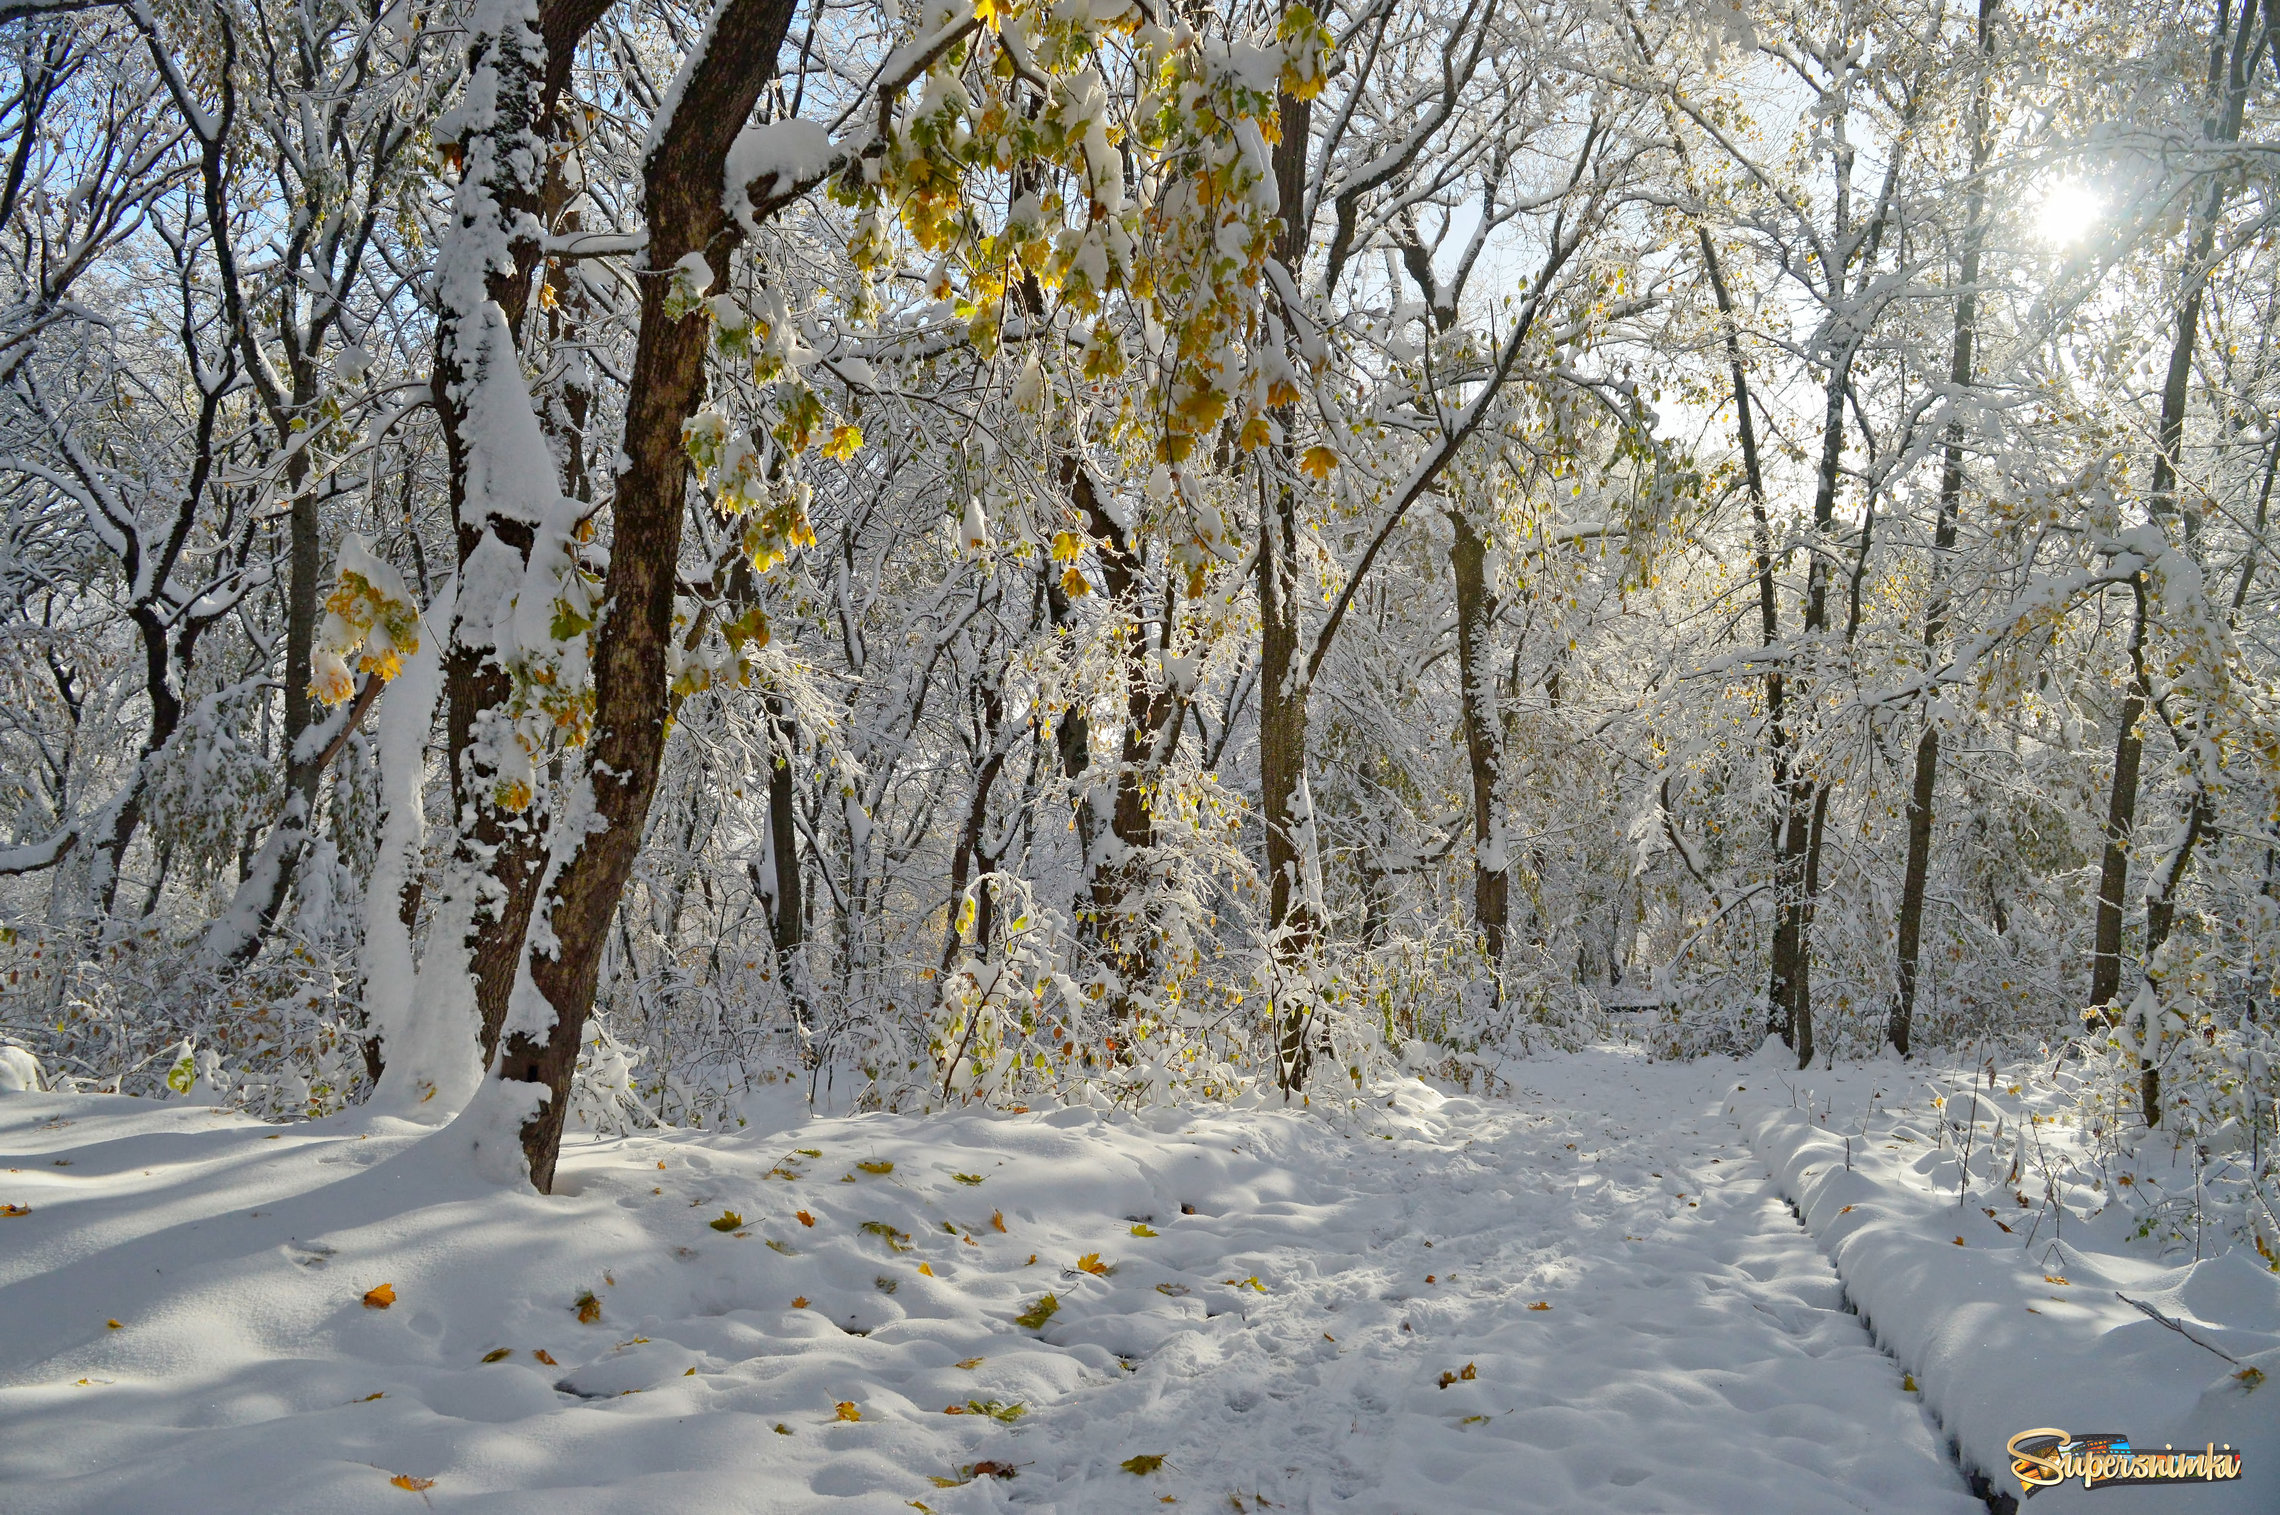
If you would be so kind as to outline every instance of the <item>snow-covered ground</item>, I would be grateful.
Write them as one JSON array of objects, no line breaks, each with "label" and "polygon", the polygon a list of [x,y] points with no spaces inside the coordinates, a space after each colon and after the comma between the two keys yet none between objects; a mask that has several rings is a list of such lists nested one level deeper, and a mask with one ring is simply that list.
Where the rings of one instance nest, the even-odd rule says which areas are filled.
[{"label": "snow-covered ground", "polygon": [[1447,1097],[1412,1081],[1338,1117],[1277,1109],[866,1116],[572,1143],[552,1199],[492,1189],[417,1127],[358,1118],[277,1128],[201,1107],[94,1096],[0,1095],[0,1202],[29,1209],[0,1221],[0,1498],[9,1512],[338,1512],[446,1509],[643,1512],[1163,1509],[1443,1512],[1978,1511],[1922,1400],[1845,1305],[1838,1277],[1743,1134],[1772,1069],[1720,1060],[1665,1066],[1609,1049],[1512,1065],[1508,1098]]},{"label": "snow-covered ground", "polygon": [[2228,1446],[2246,1451],[2238,1482],[2038,1490],[2035,1511],[2088,1507],[2110,1515],[2172,1511],[2266,1515],[2280,1509],[2280,1282],[2246,1245],[2227,1249],[2216,1235],[2140,1235],[2146,1207],[2125,1192],[2179,1179],[2175,1153],[2157,1132],[2119,1167],[2084,1136],[2072,1069],[2046,1061],[1984,1070],[1925,1068],[1889,1060],[1845,1070],[1761,1071],[1732,1101],[1743,1130],[1842,1272],[1851,1299],[1883,1343],[1913,1375],[1966,1463],[1999,1489],[2017,1495],[2005,1443],[2034,1427],[2126,1435],[2138,1451]]}]

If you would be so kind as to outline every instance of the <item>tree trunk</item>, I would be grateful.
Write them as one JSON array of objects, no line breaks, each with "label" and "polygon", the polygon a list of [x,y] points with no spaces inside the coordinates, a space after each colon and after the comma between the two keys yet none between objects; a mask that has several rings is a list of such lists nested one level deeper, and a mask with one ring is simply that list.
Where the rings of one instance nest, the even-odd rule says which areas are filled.
[{"label": "tree trunk", "polygon": [[[521,1132],[532,1184],[550,1193],[572,1077],[595,991],[605,935],[638,851],[664,750],[668,688],[665,674],[688,472],[682,429],[702,400],[709,325],[695,315],[674,320],[666,314],[667,280],[643,280],[641,313],[617,483],[604,615],[594,634],[595,720],[588,771],[594,822],[546,892],[545,913],[556,948],[526,957],[530,979],[552,1013],[550,1026],[509,1031],[498,1062],[499,1079],[541,1085],[542,1094]],[[717,14],[705,52],[692,61],[670,120],[662,122],[645,171],[648,268],[666,270],[695,250],[715,266],[714,290],[725,287],[727,255],[740,236],[722,208],[726,155],[773,73],[795,0],[728,0]]]},{"label": "tree trunk", "polygon": [[[1276,451],[1280,465],[1271,479],[1262,470],[1256,581],[1261,621],[1259,761],[1271,948],[1279,964],[1295,963],[1307,954],[1319,929],[1304,882],[1313,836],[1311,806],[1304,797],[1308,715],[1306,673],[1299,656],[1297,518],[1293,460],[1288,439],[1297,418],[1294,406],[1277,415],[1285,442]],[[1275,252],[1295,284],[1307,248],[1302,206],[1311,121],[1311,103],[1286,95],[1280,103],[1282,138],[1273,148],[1273,164],[1284,227]],[[1307,1029],[1310,1005],[1276,1003],[1277,1082],[1286,1098],[1304,1086],[1308,1071]]]},{"label": "tree trunk", "polygon": [[[1886,1029],[1890,1043],[1903,1058],[1909,1053],[1918,983],[1921,933],[1933,822],[1940,740],[1937,725],[1927,717],[1917,746],[1907,814],[1907,855],[1897,925],[1897,997]],[[1984,232],[1985,189],[1982,179],[1990,151],[1989,95],[1994,16],[2000,0],[1981,0],[1976,34],[1981,63],[1972,103],[1971,177],[1960,257],[1949,379],[1951,405],[1972,382],[1977,297]],[[1948,604],[1939,580],[1957,535],[1964,462],[1962,418],[1952,417],[1945,432],[1941,486],[1933,543],[1935,589],[1927,607],[1923,633],[1928,663],[1934,660],[1946,627]]]},{"label": "tree trunk", "polygon": [[[1758,592],[1761,646],[1771,649],[1779,640],[1779,609],[1770,523],[1750,396],[1732,299],[1707,228],[1697,225],[1697,237],[1720,313],[1753,522],[1753,561]],[[1803,849],[1803,836],[1785,836],[1785,831],[1796,832],[1801,822],[1790,792],[1791,753],[1786,721],[1786,682],[1781,666],[1769,660],[1765,674],[1766,736],[1772,789],[1778,804],[1771,830],[1778,880],[1792,853]],[[1798,945],[1797,917],[1783,906],[1788,892],[1777,886],[1775,928],[1769,956],[1769,1029],[1794,1046],[1788,987],[1794,982]]]},{"label": "tree trunk", "polygon": [[[2120,981],[2123,917],[2128,867],[2128,849],[2134,824],[2142,743],[2138,725],[2148,709],[2143,686],[2134,679],[2120,713],[2095,921],[2090,1004],[2108,1009],[2110,1021]],[[2146,597],[2142,575],[2132,579],[2135,607],[2129,647],[2133,666],[2141,666],[2146,627]]]},{"label": "tree trunk", "polygon": [[809,1015],[800,956],[804,938],[801,865],[794,814],[795,790],[792,762],[795,755],[795,727],[787,705],[781,696],[771,696],[767,704],[773,733],[768,791],[768,813],[773,884],[769,923],[779,982],[790,997],[796,1021],[803,1031],[808,1030]]},{"label": "tree trunk", "polygon": [[1485,574],[1486,545],[1461,506],[1447,511],[1453,534],[1451,564],[1455,584],[1462,715],[1473,799],[1475,923],[1492,974],[1501,971],[1507,935],[1509,885],[1508,866],[1494,814],[1500,761],[1486,638],[1496,607]]},{"label": "tree trunk", "polygon": [[[2135,678],[2118,729],[2094,934],[2091,1005],[2107,1009],[2111,1021],[2119,988],[2123,901],[2126,888],[2128,831],[2134,822],[2142,745],[2137,729],[2153,694],[2145,674],[2146,584],[2142,571],[2130,579],[2136,604],[2129,651]],[[2157,524],[2177,516],[2176,480],[2202,303],[2220,218],[2236,178],[2229,171],[2213,175],[2196,224],[2184,268],[2182,294],[2165,381],[2148,505]],[[2244,119],[2250,57],[2246,49],[2257,7],[2243,2],[2235,18],[2220,7],[2210,49],[2208,86],[2215,112],[2204,124],[2204,139],[2217,145],[2238,142]],[[2186,516],[2182,527],[2190,537],[2194,520]]]}]

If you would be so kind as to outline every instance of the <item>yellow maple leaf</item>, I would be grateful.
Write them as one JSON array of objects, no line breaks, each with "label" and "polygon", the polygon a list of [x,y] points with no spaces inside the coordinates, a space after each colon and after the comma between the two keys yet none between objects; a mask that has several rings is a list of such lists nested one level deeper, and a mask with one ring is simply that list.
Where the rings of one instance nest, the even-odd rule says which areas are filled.
[{"label": "yellow maple leaf", "polygon": [[861,1413],[856,1403],[849,1401],[836,1403],[835,1410],[835,1419],[845,1422],[860,1422]]},{"label": "yellow maple leaf", "polygon": [[1317,445],[1307,449],[1302,455],[1299,464],[1301,471],[1319,480],[1325,480],[1338,465],[1337,453],[1325,446]]},{"label": "yellow maple leaf", "polygon": [[397,1296],[391,1284],[383,1283],[366,1292],[361,1299],[365,1307],[373,1309],[387,1309],[395,1303]]},{"label": "yellow maple leaf", "polygon": [[863,435],[859,427],[851,424],[842,424],[834,427],[823,449],[824,456],[842,462],[851,457],[863,444]]},{"label": "yellow maple leaf", "polygon": [[1078,1259],[1075,1265],[1079,1270],[1095,1276],[1105,1277],[1114,1272],[1113,1266],[1103,1262],[1098,1252],[1085,1254]]}]

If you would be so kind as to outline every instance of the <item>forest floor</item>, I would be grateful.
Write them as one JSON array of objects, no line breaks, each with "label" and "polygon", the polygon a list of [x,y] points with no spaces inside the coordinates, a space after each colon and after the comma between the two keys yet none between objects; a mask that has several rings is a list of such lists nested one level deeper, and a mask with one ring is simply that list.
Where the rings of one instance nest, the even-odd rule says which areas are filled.
[{"label": "forest floor", "polygon": [[1509,1065],[1499,1098],[1456,1097],[1409,1080],[1336,1117],[1275,1107],[834,1118],[573,1142],[552,1199],[486,1187],[445,1137],[358,1116],[276,1128],[211,1108],[100,1096],[0,1095],[0,1201],[26,1211],[0,1220],[0,1489],[11,1515],[51,1512],[673,1511],[1051,1511],[1689,1512],[1979,1511],[1929,1407],[1848,1306],[1836,1271],[1772,1175],[1820,1134],[1778,1116],[1795,1097],[1768,1062],[1663,1064],[1607,1048]]}]

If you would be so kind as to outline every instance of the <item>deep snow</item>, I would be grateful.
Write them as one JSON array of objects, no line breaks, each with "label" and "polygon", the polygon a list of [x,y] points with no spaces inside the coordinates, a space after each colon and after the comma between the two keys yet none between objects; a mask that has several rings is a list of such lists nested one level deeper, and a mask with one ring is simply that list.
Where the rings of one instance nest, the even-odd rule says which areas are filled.
[{"label": "deep snow", "polygon": [[[98,1096],[0,1095],[0,1201],[30,1209],[0,1222],[0,1487],[11,1515],[56,1511],[606,1511],[1135,1511],[1176,1505],[1327,1511],[1977,1511],[1924,1406],[1844,1304],[1836,1274],[1747,1145],[1728,1103],[1763,1070],[1720,1060],[1672,1066],[1608,1049],[1512,1066],[1508,1098],[1447,1097],[1413,1080],[1339,1116],[1272,1109],[848,1117],[749,1130],[573,1141],[553,1199],[489,1188],[414,1125],[369,1116],[274,1128],[210,1108]],[[1015,1322],[1049,1292],[1059,1305],[1039,1330]]]}]

